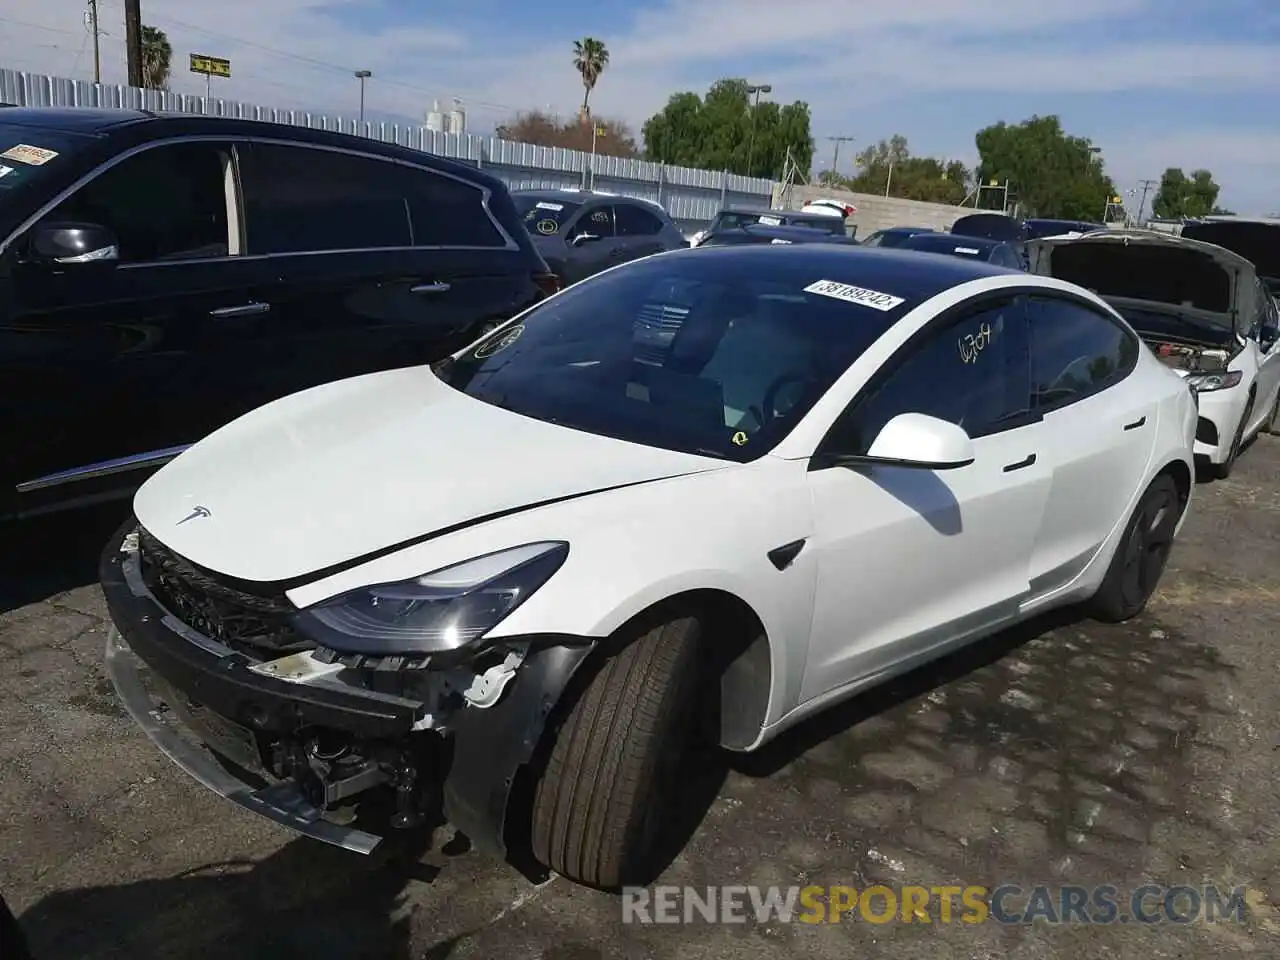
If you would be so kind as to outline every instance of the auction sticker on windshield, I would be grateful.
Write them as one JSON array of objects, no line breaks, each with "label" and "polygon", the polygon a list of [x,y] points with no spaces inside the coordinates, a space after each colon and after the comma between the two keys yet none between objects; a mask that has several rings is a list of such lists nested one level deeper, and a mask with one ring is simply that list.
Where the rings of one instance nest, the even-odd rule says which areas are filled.
[{"label": "auction sticker on windshield", "polygon": [[31,165],[42,165],[57,157],[59,153],[55,151],[25,144],[19,144],[1,153],[0,158],[12,160]]},{"label": "auction sticker on windshield", "polygon": [[829,280],[819,280],[804,288],[804,292],[816,294],[875,309],[884,312],[890,311],[905,302],[904,298],[898,297],[885,293]]},{"label": "auction sticker on windshield", "polygon": [[563,205],[544,201],[534,204],[537,209],[554,211],[558,212],[564,209]]}]

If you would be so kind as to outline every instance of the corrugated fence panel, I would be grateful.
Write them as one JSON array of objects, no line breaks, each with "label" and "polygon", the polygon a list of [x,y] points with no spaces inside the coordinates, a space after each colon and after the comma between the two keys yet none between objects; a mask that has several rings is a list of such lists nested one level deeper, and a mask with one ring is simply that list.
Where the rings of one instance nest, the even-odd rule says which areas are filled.
[{"label": "corrugated fence panel", "polygon": [[688,228],[707,222],[726,203],[769,206],[774,182],[708,170],[666,166],[643,160],[596,155],[594,161],[589,153],[464,134],[450,134],[430,130],[423,126],[373,122],[197,96],[80,81],[0,68],[0,102],[21,106],[51,106],[138,109],[238,118],[337,131],[393,143],[469,163],[503,180],[511,189],[588,188],[660,202],[677,222]]}]

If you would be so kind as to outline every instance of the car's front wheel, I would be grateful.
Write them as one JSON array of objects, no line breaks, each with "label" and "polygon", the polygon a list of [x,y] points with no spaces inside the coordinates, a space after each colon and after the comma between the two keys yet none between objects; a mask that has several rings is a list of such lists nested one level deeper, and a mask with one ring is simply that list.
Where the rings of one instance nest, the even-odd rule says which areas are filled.
[{"label": "car's front wheel", "polygon": [[602,661],[554,734],[555,740],[534,792],[531,829],[532,850],[537,860],[571,880],[604,890],[649,882],[655,865],[654,852],[669,815],[680,766],[693,726],[701,630],[696,619],[681,616],[653,626]]},{"label": "car's front wheel", "polygon": [[1182,499],[1173,478],[1167,474],[1160,474],[1148,487],[1131,517],[1099,590],[1089,603],[1089,612],[1095,619],[1106,622],[1121,622],[1135,616],[1143,610],[1156,589],[1165,567],[1172,545],[1174,533],[1182,510]]}]

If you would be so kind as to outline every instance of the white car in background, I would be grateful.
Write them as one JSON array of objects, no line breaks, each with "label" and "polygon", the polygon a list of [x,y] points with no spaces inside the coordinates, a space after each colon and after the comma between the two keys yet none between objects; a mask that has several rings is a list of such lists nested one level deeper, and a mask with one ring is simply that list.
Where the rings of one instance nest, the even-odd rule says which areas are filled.
[{"label": "white car in background", "polygon": [[[680,250],[623,264],[561,291],[435,367],[403,368],[327,384],[262,407],[207,436],[159,471],[137,492],[132,520],[104,551],[101,580],[117,631],[108,639],[107,669],[129,713],[166,754],[214,792],[311,837],[367,853],[379,840],[351,821],[353,803],[394,801],[398,825],[419,825],[439,792],[446,817],[479,847],[506,852],[512,837],[527,837],[536,860],[574,880],[606,888],[652,881],[658,839],[680,801],[680,758],[700,716],[724,749],[751,752],[814,713],[968,642],[1055,607],[1083,603],[1103,621],[1132,618],[1154,593],[1193,491],[1194,396],[1106,303],[1074,285],[950,257],[814,243]],[[678,318],[673,339],[656,354],[635,338],[637,316]],[[164,714],[141,678],[146,672],[175,688]],[[215,754],[182,738],[184,722]]]},{"label": "white car in background", "polygon": [[1218,479],[1228,477],[1243,446],[1261,431],[1276,432],[1280,400],[1280,344],[1277,340],[1277,305],[1249,260],[1214,244],[1151,231],[1114,230],[1073,237],[1045,238],[1028,243],[1031,272],[1073,282],[1098,294],[1121,313],[1162,361],[1180,373],[1197,394],[1199,409],[1194,452]]}]

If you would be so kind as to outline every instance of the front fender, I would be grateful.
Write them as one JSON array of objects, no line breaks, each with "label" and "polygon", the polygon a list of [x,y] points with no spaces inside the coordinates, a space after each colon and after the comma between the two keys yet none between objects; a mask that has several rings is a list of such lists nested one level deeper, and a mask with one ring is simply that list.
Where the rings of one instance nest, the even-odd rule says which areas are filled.
[{"label": "front fender", "polygon": [[508,854],[508,831],[513,787],[520,769],[532,760],[551,713],[561,699],[572,678],[593,647],[594,640],[573,641],[531,650],[502,698],[492,707],[483,709],[468,705],[453,718],[453,756],[443,784],[444,813],[449,822],[480,848],[504,857]]}]

